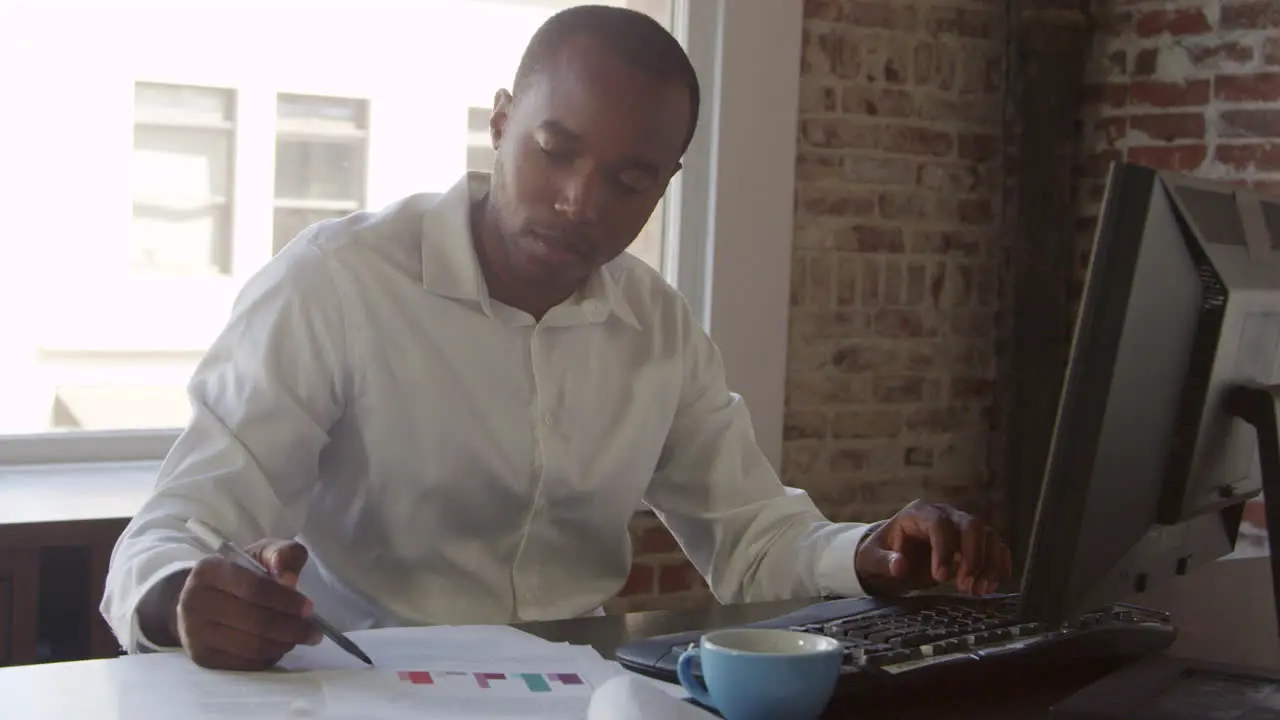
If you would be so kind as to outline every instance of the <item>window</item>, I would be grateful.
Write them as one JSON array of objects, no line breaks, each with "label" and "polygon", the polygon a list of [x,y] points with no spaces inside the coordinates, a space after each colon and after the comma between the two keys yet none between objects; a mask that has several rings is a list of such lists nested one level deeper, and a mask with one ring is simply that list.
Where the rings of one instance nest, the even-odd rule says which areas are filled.
[{"label": "window", "polygon": [[[286,0],[223,4],[209,0],[98,5],[49,0],[0,6],[0,68],[21,68],[9,90],[32,104],[31,120],[5,118],[24,145],[0,165],[6,199],[31,210],[12,232],[25,243],[3,260],[26,290],[0,289],[0,298],[25,308],[24,329],[0,338],[0,463],[5,444],[53,432],[76,440],[87,432],[171,433],[190,417],[185,384],[204,351],[225,323],[235,295],[250,276],[304,229],[318,221],[385,206],[411,193],[445,191],[467,171],[492,168],[487,127],[494,92],[510,84],[522,50],[538,24],[576,0],[424,0],[411,4],[348,0],[299,8]],[[633,250],[656,267],[663,267],[664,212],[658,211]],[[673,0],[604,0],[638,8],[670,26]],[[191,33],[191,17],[199,5],[200,32]],[[79,19],[71,28],[64,20],[72,4]],[[93,57],[90,63],[68,63],[68,57]]]},{"label": "window", "polygon": [[138,82],[134,91],[132,251],[135,268],[163,271],[227,273],[230,269],[230,207],[234,138],[233,93],[229,90]]},{"label": "window", "polygon": [[[86,3],[79,0],[0,1],[0,74],[16,111],[0,114],[0,131],[12,139],[0,168],[0,188],[10,206],[0,255],[0,463],[157,458],[164,455],[189,411],[183,387],[193,367],[224,322],[237,288],[276,250],[277,158],[282,95],[364,103],[363,207],[377,208],[411,192],[440,192],[487,153],[473,151],[473,107],[488,111],[496,88],[508,85],[525,40],[544,17],[574,0],[340,0],[331,3],[253,2]],[[725,0],[598,0],[631,6],[669,23],[689,50],[703,86],[702,122],[679,177],[634,251],[665,271],[706,322],[723,354],[730,384],[746,398],[764,452],[777,466],[781,439],[802,3]],[[131,169],[139,87],[193,88],[201,98],[221,98],[230,143],[221,255],[199,249],[198,272],[188,261],[135,250]],[[212,116],[219,106],[188,98],[189,105]],[[206,200],[217,198],[211,176]]]}]

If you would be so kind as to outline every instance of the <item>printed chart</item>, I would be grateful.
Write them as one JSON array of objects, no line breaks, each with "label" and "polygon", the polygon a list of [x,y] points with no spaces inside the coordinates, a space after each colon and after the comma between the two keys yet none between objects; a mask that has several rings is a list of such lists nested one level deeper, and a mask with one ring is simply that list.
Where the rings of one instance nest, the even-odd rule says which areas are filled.
[{"label": "printed chart", "polygon": [[470,693],[486,691],[503,694],[559,694],[590,695],[595,689],[588,680],[578,673],[561,672],[543,673],[517,672],[486,672],[422,670],[418,671],[398,671],[395,676],[402,683],[451,693],[461,691]]}]

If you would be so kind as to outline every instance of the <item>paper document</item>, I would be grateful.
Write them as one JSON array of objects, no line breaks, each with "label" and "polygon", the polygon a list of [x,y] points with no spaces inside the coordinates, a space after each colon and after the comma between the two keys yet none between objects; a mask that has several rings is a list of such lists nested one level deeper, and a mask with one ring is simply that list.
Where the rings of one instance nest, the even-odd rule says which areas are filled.
[{"label": "paper document", "polygon": [[[132,656],[106,663],[119,703],[115,709],[120,720],[313,720],[397,720],[517,718],[585,720],[596,692],[614,678],[629,677],[650,696],[683,696],[682,689],[630,675],[614,662],[606,661],[591,647],[551,642],[506,626],[438,626],[371,630],[348,634],[374,659],[375,667],[369,668],[328,641],[314,647],[300,647],[286,657],[275,670],[263,672],[222,672],[199,668],[180,652]],[[628,715],[596,713],[591,720],[620,720]],[[690,715],[671,715],[672,720],[697,717]]]},{"label": "paper document", "polygon": [[[373,659],[376,670],[416,670],[442,661],[449,663],[482,663],[515,659],[529,661],[541,658],[562,662],[566,660],[593,662],[603,661],[601,657],[592,647],[549,642],[528,633],[506,626],[431,626],[412,628],[389,628],[351,632],[346,634]],[[278,667],[285,671],[349,669],[365,669],[365,665],[339,648],[327,638],[318,646],[299,646],[279,663]]]}]

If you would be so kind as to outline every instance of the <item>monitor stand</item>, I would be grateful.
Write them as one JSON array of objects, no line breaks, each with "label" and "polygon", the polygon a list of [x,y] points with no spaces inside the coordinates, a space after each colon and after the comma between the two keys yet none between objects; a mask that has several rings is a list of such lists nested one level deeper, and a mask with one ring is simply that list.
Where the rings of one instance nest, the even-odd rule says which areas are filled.
[{"label": "monitor stand", "polygon": [[1280,630],[1280,385],[1237,385],[1229,391],[1226,404],[1227,410],[1253,427],[1257,434],[1257,446],[1259,455],[1273,593],[1273,601],[1277,618],[1277,629]]}]

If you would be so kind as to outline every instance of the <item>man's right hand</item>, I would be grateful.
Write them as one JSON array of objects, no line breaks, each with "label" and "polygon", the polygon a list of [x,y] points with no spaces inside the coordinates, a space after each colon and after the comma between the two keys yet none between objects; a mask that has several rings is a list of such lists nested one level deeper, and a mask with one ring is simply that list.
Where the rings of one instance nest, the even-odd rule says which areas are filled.
[{"label": "man's right hand", "polygon": [[263,540],[245,550],[271,572],[275,579],[269,579],[217,555],[206,556],[186,576],[179,589],[175,585],[161,603],[166,607],[166,629],[170,638],[177,641],[196,664],[206,668],[232,670],[260,670],[270,668],[298,644],[316,644],[322,639],[319,630],[308,620],[313,610],[311,602],[296,589],[298,575],[307,560],[306,548],[296,542],[281,540]]}]

